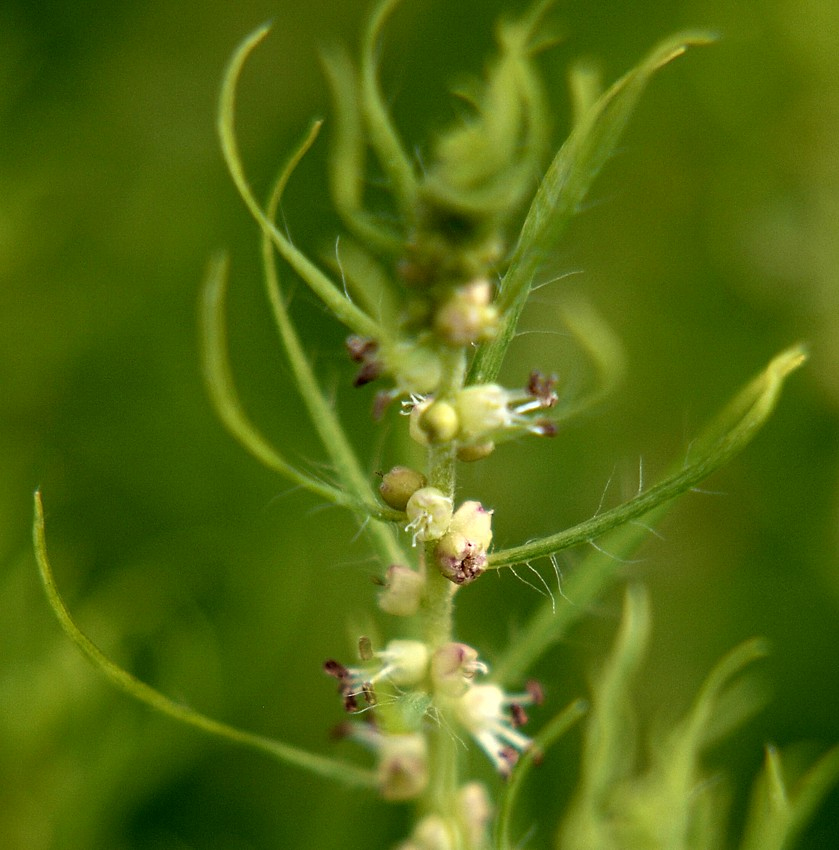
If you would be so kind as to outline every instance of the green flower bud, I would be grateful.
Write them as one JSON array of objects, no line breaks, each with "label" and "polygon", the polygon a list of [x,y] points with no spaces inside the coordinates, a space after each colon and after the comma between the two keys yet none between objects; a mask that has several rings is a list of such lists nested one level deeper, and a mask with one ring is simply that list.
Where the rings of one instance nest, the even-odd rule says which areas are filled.
[{"label": "green flower bud", "polygon": [[448,442],[454,438],[459,429],[459,422],[457,413],[452,405],[445,401],[434,401],[419,417],[419,426],[427,435],[431,442]]},{"label": "green flower bud", "polygon": [[389,641],[384,651],[375,654],[384,664],[381,675],[386,675],[389,681],[400,687],[415,685],[422,681],[426,676],[429,662],[429,652],[425,643],[415,640],[397,640]]},{"label": "green flower bud", "polygon": [[489,456],[495,449],[495,443],[491,440],[487,440],[479,443],[460,445],[457,450],[457,458],[463,462],[472,462],[477,461]]},{"label": "green flower bud", "polygon": [[441,379],[442,369],[439,355],[431,349],[412,342],[401,342],[383,351],[382,356],[400,391],[409,395],[425,395],[436,391]]},{"label": "green flower bud", "polygon": [[378,745],[379,751],[379,761],[377,769],[377,781],[380,793],[387,801],[402,801],[412,799],[420,795],[426,787],[428,780],[428,757],[425,737],[419,733],[398,735],[381,735]]},{"label": "green flower bud", "polygon": [[450,819],[433,814],[423,817],[417,824],[412,835],[412,839],[407,846],[413,850],[455,850],[463,845],[458,838],[458,824]]},{"label": "green flower bud", "polygon": [[406,566],[400,565],[391,565],[387,570],[385,586],[378,598],[378,604],[381,610],[396,616],[413,616],[419,608],[424,585],[423,579],[420,574]]},{"label": "green flower bud", "polygon": [[427,483],[425,476],[421,473],[405,466],[396,466],[383,476],[379,489],[380,494],[385,503],[394,509],[404,511],[411,495]]}]

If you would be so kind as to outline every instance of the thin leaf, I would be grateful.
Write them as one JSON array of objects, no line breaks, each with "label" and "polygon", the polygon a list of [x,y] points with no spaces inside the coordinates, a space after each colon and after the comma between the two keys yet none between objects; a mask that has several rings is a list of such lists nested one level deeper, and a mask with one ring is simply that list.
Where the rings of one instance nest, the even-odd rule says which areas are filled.
[{"label": "thin leaf", "polygon": [[589,707],[585,700],[577,699],[551,720],[534,739],[531,747],[523,756],[516,765],[509,780],[505,785],[500,802],[496,826],[496,850],[511,850],[516,845],[511,841],[510,834],[513,810],[517,802],[526,779],[534,765],[539,763],[546,752],[554,743],[585,715]]},{"label": "thin leaf", "polygon": [[586,726],[578,791],[563,826],[563,846],[571,849],[612,848],[612,826],[607,815],[614,790],[632,771],[635,758],[636,742],[632,727],[630,689],[645,654],[650,632],[649,600],[646,593],[639,585],[626,589],[620,629],[613,648],[593,690],[592,707]]},{"label": "thin leaf", "polygon": [[[719,810],[714,818],[709,818],[708,801],[702,800],[706,793],[712,793],[716,804],[720,804],[720,795],[700,773],[700,759],[710,740],[706,730],[712,720],[719,726],[718,716],[726,710],[724,696],[737,686],[732,682],[750,664],[766,655],[766,643],[759,639],[753,639],[742,644],[726,655],[708,676],[687,717],[653,749],[645,772],[627,777],[613,788],[609,798],[614,847],[663,848],[670,850],[694,850],[696,834],[707,835],[719,827]],[[747,716],[743,710],[737,710],[738,720]]]},{"label": "thin leaf", "polygon": [[712,41],[711,34],[686,32],[672,36],[655,47],[644,60],[610,87],[576,123],[571,133],[555,157],[539,187],[526,218],[501,286],[497,303],[504,315],[503,324],[495,338],[480,349],[473,365],[470,381],[480,383],[492,381],[497,375],[507,349],[512,339],[538,269],[578,211],[596,177],[613,152],[643,91],[655,72],[694,45],[703,45]]},{"label": "thin leaf", "polygon": [[784,379],[804,362],[806,356],[802,347],[796,346],[783,352],[773,359],[764,371],[738,395],[718,419],[695,444],[694,458],[678,472],[619,506],[596,516],[569,529],[522,545],[493,553],[489,559],[488,568],[509,566],[554,554],[564,549],[595,539],[611,529],[643,516],[663,503],[689,490],[727,462],[747,445],[766,420],[776,404]]},{"label": "thin leaf", "polygon": [[239,401],[227,356],[227,337],[224,304],[228,267],[227,257],[221,255],[214,258],[209,265],[202,291],[202,298],[200,315],[202,364],[205,382],[214,408],[221,421],[236,440],[262,464],[302,487],[335,504],[357,510],[362,506],[348,494],[307,474],[293,466],[264,438],[248,419]]},{"label": "thin leaf", "polygon": [[745,833],[741,850],[791,850],[826,795],[839,781],[839,747],[832,748],[802,776],[790,793],[784,779],[784,768],[780,754],[774,746],[767,746],[764,769],[756,785],[747,819]]},{"label": "thin leaf", "polygon": [[164,715],[216,737],[260,751],[282,762],[355,787],[375,787],[375,775],[352,764],[317,755],[276,740],[238,729],[210,718],[162,694],[113,662],[81,631],[72,618],[58,591],[47,556],[43,507],[40,492],[35,492],[33,538],[37,562],[49,604],[65,633],[104,676],[121,691]]},{"label": "thin leaf", "polygon": [[281,255],[331,311],[337,319],[360,335],[378,338],[381,330],[378,324],[346,298],[330,279],[287,239],[266,216],[257,201],[246,178],[235,134],[235,104],[237,83],[245,62],[252,51],[267,35],[269,27],[263,26],[256,30],[239,45],[228,65],[221,89],[217,127],[223,154],[230,174],[249,211],[265,233],[272,241]]},{"label": "thin leaf", "polygon": [[383,0],[376,8],[365,31],[362,50],[361,75],[361,104],[371,145],[385,173],[392,181],[392,189],[407,224],[412,222],[417,209],[418,182],[414,167],[402,144],[398,134],[392,123],[379,86],[376,55],[378,38],[385,22],[400,0]]},{"label": "thin leaf", "polygon": [[[658,501],[649,511],[635,512],[635,499],[629,501],[631,518],[643,515],[645,524],[628,522],[614,529],[598,541],[598,548],[587,556],[562,583],[562,593],[567,602],[555,609],[548,601],[536,612],[494,665],[495,678],[507,685],[517,680],[555,643],[563,638],[574,624],[588,612],[590,607],[615,580],[623,559],[629,558],[649,536],[648,526],[659,521],[674,504],[671,496]],[[804,362],[805,356],[801,347],[793,347],[773,359],[765,371],[743,390],[718,418],[700,442],[700,452],[705,445],[704,457],[667,479],[664,484],[686,472],[697,475],[697,482],[738,452],[747,444],[770,415],[777,401],[785,378]],[[509,550],[502,550],[489,557],[507,560]],[[721,423],[728,423],[729,431],[721,433]]]},{"label": "thin leaf", "polygon": [[[325,399],[289,316],[281,290],[274,254],[274,247],[267,234],[263,234],[262,251],[266,290],[281,340],[293,372],[297,386],[313,424],[343,486],[342,491],[348,492],[354,501],[367,506],[367,514],[381,519],[404,520],[403,513],[381,509],[376,504],[368,476],[362,470],[354,451],[332,406]],[[316,122],[283,170],[267,204],[267,214],[272,221],[281,201],[284,189],[296,166],[314,141],[320,125]],[[384,563],[402,562],[404,555],[393,534],[392,529],[377,522],[369,526],[369,532]]]},{"label": "thin leaf", "polygon": [[325,73],[332,95],[333,111],[335,118],[329,162],[330,186],[336,209],[349,229],[364,243],[384,253],[394,255],[402,249],[402,241],[398,234],[366,210],[363,205],[365,178],[365,160],[366,144],[357,88],[357,73],[352,61],[345,50],[336,48],[322,53],[321,58]]}]

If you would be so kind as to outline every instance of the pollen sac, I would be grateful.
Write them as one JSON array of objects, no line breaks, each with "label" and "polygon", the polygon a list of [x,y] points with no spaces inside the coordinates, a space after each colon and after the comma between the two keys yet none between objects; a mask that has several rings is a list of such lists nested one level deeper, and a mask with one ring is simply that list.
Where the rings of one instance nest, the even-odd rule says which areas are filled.
[{"label": "pollen sac", "polygon": [[406,466],[395,466],[383,476],[379,489],[380,494],[385,503],[394,509],[404,511],[411,496],[419,489],[426,485],[426,477],[421,473]]},{"label": "pollen sac", "polygon": [[382,611],[397,616],[411,616],[417,613],[421,600],[424,584],[422,576],[411,568],[401,565],[391,565],[386,572],[385,585],[378,598],[378,605]]},{"label": "pollen sac", "polygon": [[432,487],[425,487],[416,491],[407,502],[406,511],[409,521],[405,530],[412,534],[413,543],[437,540],[443,536],[449,527],[453,514],[452,500],[443,494],[439,489]]},{"label": "pollen sac", "polygon": [[378,357],[378,344],[375,340],[351,334],[346,341],[346,348],[351,360],[361,365],[353,382],[354,387],[359,387],[371,382],[380,376],[383,370],[383,364]]}]

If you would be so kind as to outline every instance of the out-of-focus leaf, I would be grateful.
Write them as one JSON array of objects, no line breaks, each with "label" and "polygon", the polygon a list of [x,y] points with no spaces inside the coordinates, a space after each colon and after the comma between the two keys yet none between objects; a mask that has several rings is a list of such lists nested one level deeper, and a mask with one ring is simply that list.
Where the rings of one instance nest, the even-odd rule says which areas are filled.
[{"label": "out-of-focus leaf", "polygon": [[741,850],[792,850],[802,831],[825,796],[839,779],[839,747],[834,747],[805,772],[791,790],[787,787],[781,755],[775,747],[767,746],[764,768],[756,783],[748,816]]},{"label": "out-of-focus leaf", "polygon": [[312,753],[284,743],[221,723],[169,698],[135,677],[109,659],[81,630],[72,618],[61,597],[53,576],[47,553],[43,507],[40,492],[36,492],[33,537],[35,551],[41,577],[50,606],[65,633],[81,651],[108,680],[123,692],[162,714],[213,736],[260,751],[282,762],[352,786],[373,787],[376,781],[373,774],[356,766]]},{"label": "out-of-focus leaf", "polygon": [[686,51],[689,46],[708,44],[713,37],[707,32],[682,32],[664,40],[651,51],[643,61],[611,86],[577,121],[571,133],[556,155],[540,185],[529,210],[500,288],[497,303],[505,316],[496,338],[481,347],[473,365],[471,379],[477,383],[492,381],[497,375],[525,304],[538,269],[578,211],[596,177],[613,152],[643,91],[655,72]]}]

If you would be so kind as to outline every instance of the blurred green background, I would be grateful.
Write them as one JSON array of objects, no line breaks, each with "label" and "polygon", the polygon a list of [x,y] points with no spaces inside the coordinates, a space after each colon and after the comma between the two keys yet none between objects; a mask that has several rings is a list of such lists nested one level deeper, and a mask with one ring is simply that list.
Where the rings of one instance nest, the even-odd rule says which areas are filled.
[{"label": "blurred green background", "polygon": [[[4,0],[0,11],[0,845],[11,850],[143,850],[386,847],[404,835],[407,813],[174,725],[111,689],[63,636],[48,609],[36,575],[29,535],[32,490],[43,487],[51,555],[60,586],[84,630],[110,655],[160,690],[229,723],[325,752],[354,757],[353,747],[328,740],[343,713],[319,666],[326,657],[351,657],[352,636],[369,627],[375,570],[349,520],[263,470],[221,430],[204,395],[197,356],[195,310],[200,279],[209,253],[224,245],[232,251],[231,344],[243,398],[258,423],[295,458],[321,458],[274,341],[258,274],[258,237],[224,172],[213,131],[221,68],[239,38],[270,17],[275,29],[244,73],[240,140],[260,195],[311,117],[328,112],[316,47],[338,39],[355,43],[367,1],[31,3]],[[812,361],[792,382],[774,419],[742,457],[681,503],[627,572],[648,580],[656,631],[638,702],[651,726],[679,716],[716,658],[746,636],[766,634],[776,651],[761,671],[773,694],[767,708],[711,759],[733,778],[735,823],[767,739],[815,756],[839,739],[839,60],[839,7],[834,0],[652,0],[630,3],[569,1],[555,10],[566,39],[543,58],[560,140],[568,125],[564,70],[577,55],[599,55],[609,81],[627,69],[660,37],[685,26],[709,26],[721,34],[720,43],[682,58],[653,81],[627,135],[545,277],[581,272],[540,290],[522,328],[533,331],[514,346],[507,376],[518,384],[534,365],[571,377],[576,363],[567,339],[552,333],[554,310],[567,292],[588,296],[625,342],[629,369],[618,394],[553,440],[509,445],[467,475],[468,492],[496,508],[496,540],[505,545],[581,520],[594,512],[611,477],[611,502],[636,489],[640,458],[648,483],[683,454],[704,420],[779,349],[802,338],[811,344]],[[491,22],[512,4],[497,0],[425,0],[404,4],[389,28],[383,57],[387,91],[412,146],[456,114],[445,86],[491,54]],[[370,389],[353,391],[338,329],[300,287],[294,309],[319,369],[376,470],[383,426],[370,438]],[[491,659],[541,598],[506,574],[479,582],[460,602],[459,634]],[[615,593],[539,669],[554,709],[585,689],[585,675],[612,638],[619,608]],[[336,229],[323,176],[327,145],[320,141],[290,187],[285,212],[294,240],[315,254],[330,250]],[[530,791],[534,847],[547,847],[571,784],[577,743],[569,738],[545,762]],[[838,846],[839,794],[833,792],[800,845],[811,850]],[[582,555],[574,552],[560,566],[571,571]]]}]

